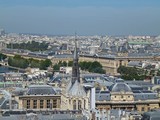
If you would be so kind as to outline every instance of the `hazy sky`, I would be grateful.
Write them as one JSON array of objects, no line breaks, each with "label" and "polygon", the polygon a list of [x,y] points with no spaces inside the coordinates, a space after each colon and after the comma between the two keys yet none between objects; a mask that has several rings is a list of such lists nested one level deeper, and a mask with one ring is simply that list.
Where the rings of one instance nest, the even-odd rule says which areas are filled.
[{"label": "hazy sky", "polygon": [[148,35],[160,35],[160,0],[0,0],[0,28],[4,28],[7,32],[26,33],[39,33],[43,34],[64,35],[74,35],[75,31],[80,35]]}]

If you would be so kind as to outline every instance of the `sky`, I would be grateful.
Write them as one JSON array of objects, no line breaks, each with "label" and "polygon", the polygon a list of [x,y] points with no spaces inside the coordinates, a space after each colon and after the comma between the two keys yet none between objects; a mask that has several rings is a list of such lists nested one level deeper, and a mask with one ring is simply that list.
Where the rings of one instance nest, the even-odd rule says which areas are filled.
[{"label": "sky", "polygon": [[79,35],[160,35],[160,0],[0,0],[0,28],[4,28],[6,32],[11,33],[9,32],[16,33],[35,33],[40,34],[61,35],[74,35],[75,31]]}]

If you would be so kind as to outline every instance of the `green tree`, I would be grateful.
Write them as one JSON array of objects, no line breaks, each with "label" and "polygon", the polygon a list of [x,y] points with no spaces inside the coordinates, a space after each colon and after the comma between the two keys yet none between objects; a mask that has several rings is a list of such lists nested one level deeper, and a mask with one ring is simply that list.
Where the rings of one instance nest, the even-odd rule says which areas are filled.
[{"label": "green tree", "polygon": [[54,71],[59,71],[60,67],[58,64],[55,64],[53,67]]},{"label": "green tree", "polygon": [[68,66],[73,66],[73,61],[69,61],[68,64]]},{"label": "green tree", "polygon": [[8,62],[9,65],[15,67],[23,68],[27,68],[29,64],[29,62],[25,59],[18,55],[13,56],[15,57],[9,57]]},{"label": "green tree", "polygon": [[157,71],[157,76],[160,76],[160,70]]},{"label": "green tree", "polygon": [[146,76],[146,72],[142,69],[141,69],[134,67],[130,67],[120,66],[117,70],[118,73],[120,73],[122,78],[126,80],[135,80],[133,79],[138,80],[144,80]]},{"label": "green tree", "polygon": [[7,58],[7,56],[1,53],[0,54],[0,60],[3,60]]},{"label": "green tree", "polygon": [[52,63],[50,59],[47,59],[43,62],[45,62],[45,66],[48,67],[52,65]]},{"label": "green tree", "polygon": [[45,42],[40,43],[35,41],[30,41],[32,42],[22,43],[17,43],[13,44],[12,42],[12,45],[10,44],[7,45],[7,48],[11,48],[13,45],[13,49],[27,49],[31,51],[43,51],[48,49],[48,47],[49,43]]},{"label": "green tree", "polygon": [[67,62],[65,61],[63,61],[62,66],[66,67],[67,66]]}]

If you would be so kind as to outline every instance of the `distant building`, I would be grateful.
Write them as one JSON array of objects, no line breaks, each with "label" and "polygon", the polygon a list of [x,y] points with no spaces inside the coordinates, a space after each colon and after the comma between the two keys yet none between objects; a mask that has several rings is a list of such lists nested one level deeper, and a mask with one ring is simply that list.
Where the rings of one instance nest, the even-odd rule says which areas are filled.
[{"label": "distant building", "polygon": [[0,50],[7,48],[7,46],[5,42],[3,41],[1,41],[0,44]]},{"label": "distant building", "polygon": [[13,72],[15,73],[11,72],[9,73],[5,73],[4,78],[5,81],[14,81],[18,82],[19,81],[23,81],[24,79],[24,77],[22,73],[17,73]]},{"label": "distant building", "polygon": [[111,109],[119,109],[133,111],[131,110],[136,110],[139,112],[144,112],[152,109],[159,108],[160,102],[159,97],[158,99],[158,94],[154,92],[146,90],[138,90],[138,87],[137,90],[132,90],[130,86],[123,82],[116,82],[116,83],[110,86],[109,90],[103,91],[99,91],[101,92],[96,93],[96,108],[101,110],[102,109],[110,110]]},{"label": "distant building", "polygon": [[5,30],[4,29],[0,29],[0,36],[6,35],[5,34]]},{"label": "distant building", "polygon": [[61,96],[58,94],[57,93],[51,86],[45,85],[34,85],[30,86],[26,94],[25,94],[21,96],[19,96],[19,109],[28,109],[39,110],[56,109],[60,110],[61,109],[61,105],[60,100],[61,102]]},{"label": "distant building", "polygon": [[69,78],[68,81],[62,79],[62,81],[59,87],[57,88],[53,88],[52,86],[46,85],[30,85],[26,93],[22,95],[17,96],[19,101],[19,109],[32,110],[37,111],[54,110],[58,110],[58,111],[62,110],[77,111],[83,111],[83,113],[88,115],[88,118],[90,113],[90,108],[95,108],[95,92],[93,87],[93,90],[90,86],[86,88],[81,84],[80,74],[78,62],[77,43],[75,46],[73,62],[72,71],[72,77]]}]

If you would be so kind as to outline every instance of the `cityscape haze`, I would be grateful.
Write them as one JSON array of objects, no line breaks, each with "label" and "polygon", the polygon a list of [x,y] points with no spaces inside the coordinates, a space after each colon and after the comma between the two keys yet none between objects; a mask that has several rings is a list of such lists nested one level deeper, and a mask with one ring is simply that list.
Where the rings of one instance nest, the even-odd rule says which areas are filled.
[{"label": "cityscape haze", "polygon": [[159,25],[160,17],[159,13],[160,11],[160,0],[119,0],[121,1],[115,0],[80,0],[52,0],[54,1],[48,0],[33,0],[35,1],[29,0],[0,0],[0,17],[1,19],[0,23],[0,27],[5,29],[6,31],[14,33],[28,33],[56,35],[73,35],[75,31],[80,35],[160,35],[160,29]]},{"label": "cityscape haze", "polygon": [[160,0],[0,0],[0,120],[160,120],[160,29]]}]

